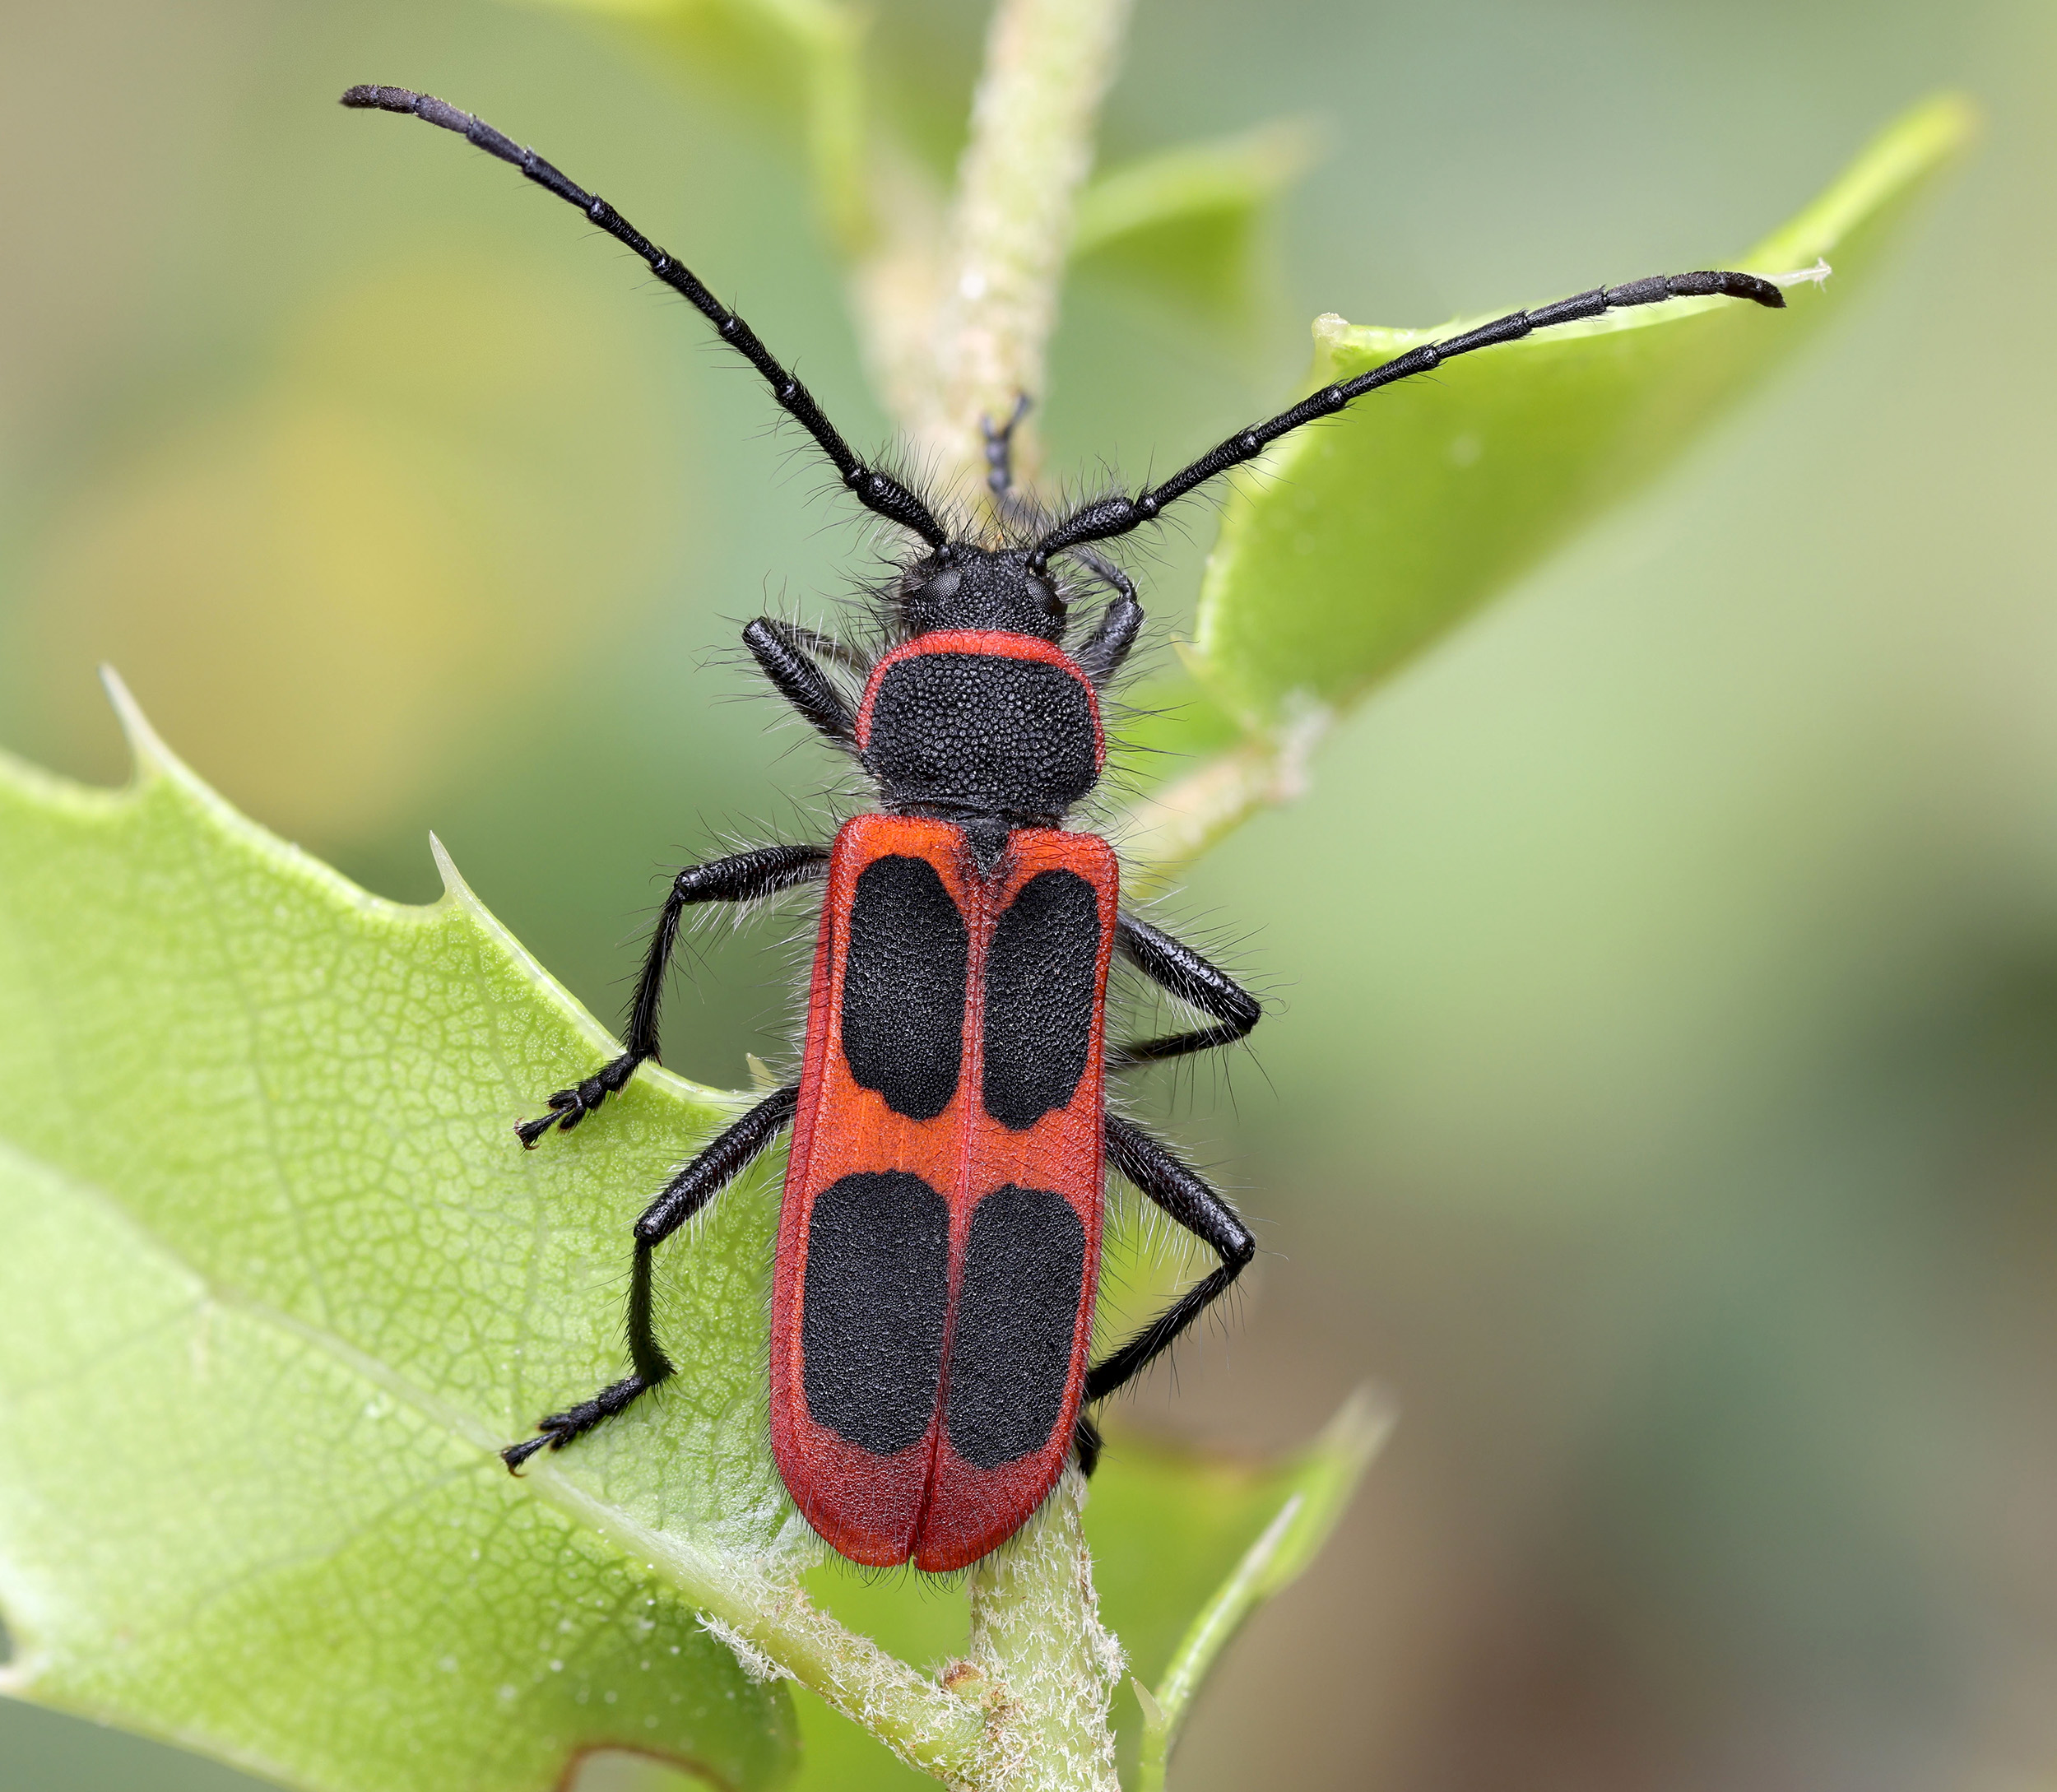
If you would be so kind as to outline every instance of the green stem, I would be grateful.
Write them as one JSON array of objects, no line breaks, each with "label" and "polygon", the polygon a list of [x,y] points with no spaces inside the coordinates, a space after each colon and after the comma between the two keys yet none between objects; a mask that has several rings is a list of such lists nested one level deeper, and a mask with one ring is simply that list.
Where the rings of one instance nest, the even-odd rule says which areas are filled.
[{"label": "green stem", "polygon": [[[918,453],[945,476],[983,473],[982,418],[1007,416],[1021,395],[1040,396],[1079,190],[1092,165],[1098,108],[1115,72],[1131,0],[1000,0],[991,25],[940,271],[933,373],[910,423]],[[1117,1792],[1109,1701],[1121,1663],[1118,1646],[1100,1625],[1090,1558],[1082,1532],[1084,1480],[1069,1471],[1042,1510],[1007,1546],[974,1567],[968,1578],[972,1647],[966,1672],[950,1683],[962,1693],[982,1687],[990,1726],[972,1784],[984,1792]],[[1017,476],[1030,483],[1036,467],[1032,438],[1016,436]]]},{"label": "green stem", "polygon": [[[1131,0],[998,0],[949,223],[942,225],[919,172],[885,144],[872,145],[869,207],[844,207],[853,224],[840,230],[866,355],[882,392],[926,462],[947,477],[983,475],[982,417],[1009,415],[1020,394],[1040,395],[1079,190],[1092,165],[1098,112],[1117,63]],[[1119,1646],[1103,1627],[1081,1520],[1085,1483],[1072,1471],[1019,1535],[969,1571],[970,1654],[937,1684],[812,1608],[798,1588],[745,1570],[676,1537],[637,1528],[546,1470],[535,1474],[539,1489],[638,1553],[750,1653],[815,1692],[912,1766],[972,1792],[1118,1792],[1109,1707],[1121,1662]],[[1033,476],[1033,446],[1018,436],[1016,464],[1024,481]]]},{"label": "green stem", "polygon": [[[1045,351],[1057,315],[1059,288],[1072,232],[1076,195],[1091,168],[1098,110],[1117,63],[1131,0],[1001,0],[993,16],[940,267],[932,380],[918,413],[908,419],[919,451],[936,467],[956,473],[982,471],[982,417],[1006,417],[1020,396],[1039,397],[1044,389]],[[1025,480],[1034,475],[1033,447],[1026,434],[1017,439],[1017,463]]]},{"label": "green stem", "polygon": [[1138,1765],[1137,1792],[1163,1792],[1170,1751],[1192,1695],[1213,1660],[1258,1599],[1263,1576],[1305,1505],[1305,1495],[1296,1494],[1288,1501],[1193,1623],[1168,1671],[1154,1693],[1137,1685],[1138,1699],[1146,1716]]},{"label": "green stem", "polygon": [[1289,804],[1306,792],[1307,762],[1334,718],[1326,708],[1310,708],[1291,725],[1272,734],[1248,736],[1172,783],[1139,800],[1118,818],[1111,829],[1121,845],[1128,887],[1145,894],[1161,889],[1186,866],[1263,807]]},{"label": "green stem", "polygon": [[973,1567],[969,1584],[972,1613],[970,1667],[987,1684],[991,1725],[975,1783],[987,1792],[1117,1792],[1113,1734],[1109,1720],[1110,1697],[1123,1667],[1120,1645],[1100,1624],[1091,1560],[1081,1525],[1086,1483],[1075,1471],[1068,1471],[1042,1509],[1011,1543]]}]

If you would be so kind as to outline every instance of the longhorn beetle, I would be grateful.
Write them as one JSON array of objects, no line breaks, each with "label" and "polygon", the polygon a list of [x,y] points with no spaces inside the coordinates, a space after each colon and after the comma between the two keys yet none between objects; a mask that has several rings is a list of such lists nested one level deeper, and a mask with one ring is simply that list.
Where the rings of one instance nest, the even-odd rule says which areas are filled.
[{"label": "longhorn beetle", "polygon": [[[684,265],[535,153],[439,99],[390,86],[356,86],[341,104],[415,115],[511,164],[637,254],[753,365],[865,508],[912,536],[887,597],[888,649],[871,662],[854,713],[820,664],[844,648],[768,616],[750,623],[741,638],[770,684],[823,737],[856,758],[879,805],[843,823],[830,845],[769,845],[680,871],[656,922],[634,999],[625,1052],[515,1129],[525,1147],[577,1126],[657,1054],[659,999],[685,909],[824,884],[800,1081],[768,1095],[681,1168],[636,1223],[627,1327],[632,1372],[501,1452],[510,1470],[616,1416],[676,1372],[652,1326],[652,1253],[791,1126],[772,1298],[770,1432],[778,1470],[802,1514],[833,1548],[859,1563],[954,1570],[987,1554],[1025,1522],[1072,1458],[1090,1474],[1101,1445],[1089,1409],[1136,1376],[1237,1279],[1256,1245],[1230,1205],[1149,1133],[1105,1108],[1105,1073],[1229,1045],[1256,1025],[1260,1004],[1196,951],[1120,908],[1117,857],[1106,840],[1064,824],[1098,782],[1106,754],[1098,700],[1135,645],[1145,615],[1129,577],[1093,546],[1154,522],[1171,503],[1371,391],[1533,331],[1680,296],[1726,295],[1781,308],[1779,286],[1748,272],[1695,272],[1595,290],[1418,347],[1235,434],[1157,485],[1046,516],[1012,490],[1007,425],[987,428],[993,520],[982,535],[948,530],[920,494],[853,452],[806,388]],[[1089,1363],[1107,1163],[1216,1252],[1220,1264],[1103,1361]],[[1199,1026],[1109,1049],[1103,1038],[1107,977],[1116,954],[1201,1019]],[[1072,605],[1096,588],[1105,601],[1082,632],[1070,624]]]}]

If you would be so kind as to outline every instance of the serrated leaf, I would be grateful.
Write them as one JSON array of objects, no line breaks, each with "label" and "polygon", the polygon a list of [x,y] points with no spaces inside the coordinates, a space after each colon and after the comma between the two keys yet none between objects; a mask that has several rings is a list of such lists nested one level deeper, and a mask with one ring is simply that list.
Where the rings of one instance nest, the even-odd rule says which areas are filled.
[{"label": "serrated leaf", "polygon": [[[619,1284],[629,1222],[671,1168],[734,1112],[737,1100],[646,1070],[603,1120],[524,1154],[508,1123],[611,1053],[611,1042],[497,926],[447,862],[445,898],[424,908],[381,902],[237,815],[167,754],[128,708],[138,775],[126,792],[88,791],[0,759],[0,1072],[14,1097],[0,1135],[0,1607],[18,1649],[4,1691],[171,1740],[318,1792],[542,1789],[587,1751],[626,1748],[743,1788],[782,1780],[795,1759],[792,1707],[753,1645],[680,1585],[756,1589],[762,1604],[801,1609],[792,1576],[822,1557],[776,1484],[763,1422],[764,1297],[774,1198],[764,1174],[726,1194],[690,1244],[662,1260],[660,1330],[692,1345],[685,1372],[662,1395],[517,1483],[495,1453],[543,1410],[619,1372]],[[1106,1577],[1106,1611],[1152,1672],[1285,1502],[1305,1507],[1309,1457],[1276,1468],[1219,1464],[1122,1441],[1102,1469],[1088,1525]],[[818,1596],[922,1660],[962,1646],[963,1608],[917,1576],[873,1584],[829,1568],[815,1574]],[[809,1707],[810,1784],[912,1784],[908,1770],[822,1706]],[[977,1735],[975,1713],[875,1651],[812,1684],[910,1682],[944,1712],[934,1757]]]},{"label": "serrated leaf", "polygon": [[1290,120],[1219,141],[1179,146],[1098,176],[1080,195],[1070,253],[1075,268],[1115,278],[1164,309],[1185,313],[1215,328],[1240,330],[1251,323],[1261,308],[1267,266],[1262,243],[1264,219],[1270,207],[1306,169],[1316,155],[1315,132]]},{"label": "serrated leaf", "polygon": [[[1230,498],[1203,585],[1196,638],[1196,669],[1210,694],[1254,732],[1298,729],[1349,704],[1567,536],[1673,462],[1709,420],[1788,355],[1858,292],[1915,193],[1968,138],[1973,122],[1966,103],[1947,95],[1916,108],[1883,132],[1817,202],[1739,260],[1706,263],[1781,275],[1827,258],[1835,272],[1823,290],[1802,285],[1780,314],[1736,301],[1702,299],[1615,313],[1480,352],[1363,399],[1335,420],[1287,437]],[[1482,318],[1429,331],[1358,327],[1333,316],[1317,320],[1311,390],[1377,367],[1414,345],[1470,327]]]},{"label": "serrated leaf", "polygon": [[703,1550],[775,1548],[792,1520],[769,1465],[761,1418],[763,1297],[771,1205],[761,1186],[735,1190],[664,1270],[666,1335],[694,1339],[694,1373],[544,1476],[512,1481],[493,1453],[549,1407],[620,1372],[618,1290],[631,1219],[672,1165],[733,1110],[728,1100],[661,1074],[640,1075],[609,1125],[524,1154],[508,1129],[541,1093],[593,1067],[609,1042],[457,883],[422,909],[378,901],[232,813],[131,721],[139,775],[127,792],[88,791],[0,763],[0,1073],[11,1093],[0,1136],[0,1604],[16,1647],[7,1691],[193,1746],[294,1785],[346,1792],[551,1787],[582,1750],[615,1744],[685,1761],[736,1787],[773,1784],[791,1764],[792,1720],[783,1689],[757,1684],[630,1544],[687,1523]]}]

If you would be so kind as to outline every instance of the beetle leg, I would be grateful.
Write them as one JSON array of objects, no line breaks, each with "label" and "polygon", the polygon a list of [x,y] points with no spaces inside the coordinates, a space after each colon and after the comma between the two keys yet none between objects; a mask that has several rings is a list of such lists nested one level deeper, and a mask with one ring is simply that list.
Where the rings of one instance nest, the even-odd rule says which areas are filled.
[{"label": "beetle leg", "polygon": [[829,740],[845,746],[854,746],[857,725],[847,705],[811,655],[820,650],[820,636],[768,617],[760,617],[745,627],[742,639],[768,680],[803,718]]},{"label": "beetle leg", "polygon": [[[1227,1202],[1159,1141],[1129,1121],[1109,1114],[1104,1124],[1108,1156],[1117,1170],[1173,1220],[1211,1247],[1221,1259],[1220,1266],[1198,1282],[1156,1318],[1088,1372],[1082,1404],[1093,1404],[1123,1386],[1170,1346],[1210,1305],[1228,1288],[1256,1254],[1255,1238]],[[1080,1469],[1089,1474],[1098,1459],[1101,1441],[1097,1427],[1082,1413],[1075,1428],[1074,1444]]]},{"label": "beetle leg", "polygon": [[641,1062],[658,1057],[658,1019],[664,982],[684,911],[688,905],[714,901],[740,902],[768,896],[826,875],[828,850],[815,845],[766,847],[684,870],[676,875],[651,937],[634,999],[626,1051],[576,1085],[556,1091],[548,1098],[549,1113],[518,1124],[515,1129],[524,1146],[532,1149],[551,1128],[567,1132],[625,1084]]},{"label": "beetle leg", "polygon": [[1126,960],[1179,1000],[1214,1019],[1214,1026],[1117,1046],[1107,1055],[1108,1067],[1117,1069],[1162,1061],[1231,1044],[1247,1036],[1261,1017],[1261,1007],[1256,999],[1192,948],[1131,915],[1122,914],[1117,921],[1117,944]]},{"label": "beetle leg", "polygon": [[652,1312],[652,1258],[654,1249],[745,1169],[793,1120],[799,1090],[796,1084],[777,1090],[729,1126],[677,1173],[639,1219],[634,1228],[635,1248],[626,1325],[633,1372],[585,1401],[541,1419],[537,1436],[503,1449],[501,1456],[512,1473],[543,1447],[557,1450],[621,1411],[675,1372],[675,1367],[655,1338]]},{"label": "beetle leg", "polygon": [[996,425],[989,416],[980,418],[988,471],[987,482],[990,493],[996,500],[1007,500],[1012,494],[1014,482],[1011,457],[1012,439],[1015,429],[1030,409],[1033,402],[1026,392],[1018,395],[1014,410],[1004,424]]},{"label": "beetle leg", "polygon": [[1093,634],[1074,651],[1073,657],[1096,687],[1104,688],[1120,670],[1136,641],[1145,618],[1132,582],[1114,562],[1093,550],[1079,550],[1076,555],[1094,574],[1115,592]]}]

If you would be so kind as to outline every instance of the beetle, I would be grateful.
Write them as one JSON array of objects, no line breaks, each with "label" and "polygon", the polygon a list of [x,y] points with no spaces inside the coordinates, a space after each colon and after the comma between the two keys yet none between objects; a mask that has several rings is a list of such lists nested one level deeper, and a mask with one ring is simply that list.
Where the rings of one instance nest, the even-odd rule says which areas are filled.
[{"label": "beetle", "polygon": [[[1106,1107],[1107,1073],[1234,1044],[1260,1020],[1260,1003],[1198,952],[1121,907],[1117,854],[1100,836],[1066,824],[1098,781],[1107,754],[1099,701],[1136,643],[1145,614],[1131,578],[1095,545],[1126,536],[1289,432],[1454,357],[1614,309],[1712,295],[1783,307],[1779,285],[1752,273],[1701,271],[1596,289],[1422,346],[1236,434],[1158,485],[1045,514],[1013,489],[1008,424],[987,427],[991,517],[983,532],[945,527],[922,494],[852,450],[806,389],[683,264],[534,152],[440,100],[402,88],[357,86],[342,104],[414,115],[510,164],[637,254],[755,369],[863,507],[912,538],[886,597],[887,650],[856,664],[866,683],[854,709],[823,666],[849,650],[769,616],[749,623],[742,640],[770,685],[823,737],[855,758],[877,804],[841,824],[830,844],[767,845],[678,872],[651,935],[620,1054],[515,1129],[524,1147],[580,1125],[659,1052],[659,1002],[685,910],[816,885],[823,891],[799,1080],[764,1097],[679,1171],[637,1221],[627,1317],[631,1372],[500,1452],[511,1471],[618,1415],[676,1372],[652,1324],[652,1252],[790,1128],[772,1294],[769,1415],[775,1462],[797,1507],[829,1545],[857,1563],[946,1571],[971,1564],[1007,1539],[1039,1506],[1070,1460],[1089,1475],[1102,1447],[1090,1409],[1140,1373],[1237,1279],[1256,1247],[1232,1206],[1159,1140]],[[1107,1167],[1215,1252],[1219,1265],[1102,1361],[1089,1361]],[[1197,1017],[1187,1029],[1109,1047],[1104,1027],[1109,967],[1117,955]],[[1089,592],[1103,599],[1081,634],[1070,614]]]}]

